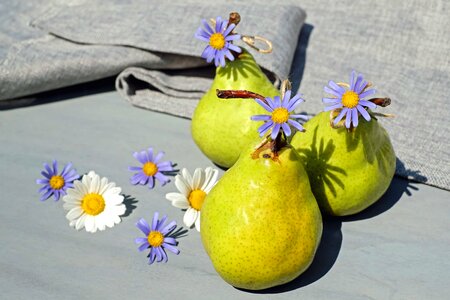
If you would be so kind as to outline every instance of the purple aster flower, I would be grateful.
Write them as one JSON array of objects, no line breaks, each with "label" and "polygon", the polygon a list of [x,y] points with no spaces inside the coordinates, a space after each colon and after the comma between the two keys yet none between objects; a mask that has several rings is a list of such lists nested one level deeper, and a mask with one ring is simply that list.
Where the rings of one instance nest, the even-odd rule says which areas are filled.
[{"label": "purple aster flower", "polygon": [[282,102],[279,96],[275,96],[273,100],[269,97],[265,98],[266,102],[256,98],[255,101],[272,114],[268,115],[255,115],[251,117],[252,120],[257,121],[266,121],[263,125],[258,128],[261,137],[272,127],[271,139],[275,139],[281,128],[287,136],[291,136],[291,129],[289,125],[291,125],[299,131],[303,131],[304,129],[301,124],[293,119],[299,119],[308,120],[308,116],[296,114],[291,114],[300,103],[304,101],[299,93],[292,98],[291,99],[291,90],[287,90],[285,93]]},{"label": "purple aster flower", "polygon": [[164,175],[165,172],[169,172],[173,171],[172,162],[168,161],[159,162],[165,153],[160,151],[154,158],[153,150],[154,149],[150,148],[146,151],[136,152],[132,155],[144,166],[139,167],[131,166],[128,169],[131,171],[137,171],[130,180],[133,185],[141,184],[142,185],[148,185],[150,189],[154,188],[155,184],[155,177],[161,184],[162,187],[171,180],[168,177]]},{"label": "purple aster flower", "polygon": [[235,60],[234,57],[230,50],[241,53],[241,49],[237,46],[233,45],[232,41],[242,38],[239,34],[231,34],[236,25],[232,23],[228,27],[228,20],[223,20],[219,17],[217,17],[214,31],[209,25],[206,20],[202,20],[204,28],[200,27],[196,32],[195,37],[208,43],[208,45],[204,50],[201,57],[206,59],[208,63],[214,61],[216,67],[220,66],[225,67],[225,56],[231,61]]},{"label": "purple aster flower", "polygon": [[323,98],[322,100],[326,106],[323,111],[328,111],[336,109],[341,109],[339,114],[334,121],[335,126],[345,115],[345,127],[349,129],[352,122],[353,127],[357,127],[358,123],[359,113],[363,116],[366,121],[370,121],[372,119],[366,109],[367,108],[375,109],[376,105],[369,101],[363,99],[366,97],[376,93],[376,89],[369,89],[369,83],[363,79],[361,74],[357,75],[353,70],[350,76],[349,88],[347,89],[342,86],[342,84],[338,84],[330,80],[327,86],[323,87],[325,92],[333,96],[329,98]]},{"label": "purple aster flower", "polygon": [[159,221],[159,213],[155,211],[153,218],[151,227],[142,217],[135,225],[145,234],[145,237],[140,237],[135,239],[135,243],[140,245],[138,249],[140,252],[150,248],[149,259],[149,265],[156,261],[159,262],[167,262],[168,258],[165,249],[166,249],[178,255],[181,252],[176,248],[177,242],[175,238],[168,236],[177,226],[175,221],[170,222],[168,225],[164,226],[165,221],[167,220],[167,216],[163,216],[163,218]]},{"label": "purple aster flower", "polygon": [[71,169],[72,167],[72,162],[65,165],[61,173],[62,174],[58,174],[58,164],[56,160],[53,160],[52,166],[46,163],[44,165],[45,170],[41,171],[41,173],[45,178],[36,180],[36,184],[40,184],[44,185],[40,188],[39,193],[42,193],[40,200],[45,201],[53,195],[56,202],[61,198],[59,197],[66,195],[66,189],[74,187],[73,182],[80,177],[77,173],[75,169]]}]

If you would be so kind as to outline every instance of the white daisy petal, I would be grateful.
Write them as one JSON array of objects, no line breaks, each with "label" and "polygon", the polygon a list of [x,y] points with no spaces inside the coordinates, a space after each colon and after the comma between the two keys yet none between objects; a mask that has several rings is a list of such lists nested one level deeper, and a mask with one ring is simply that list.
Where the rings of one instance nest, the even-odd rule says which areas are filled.
[{"label": "white daisy petal", "polygon": [[183,218],[183,221],[186,226],[191,227],[195,222],[197,218],[198,211],[192,208],[188,208]]},{"label": "white daisy petal", "polygon": [[199,233],[200,231],[200,224],[201,212],[198,212],[198,214],[197,218],[195,222],[195,227]]},{"label": "white daisy petal", "polygon": [[190,186],[188,185],[186,185],[185,181],[180,177],[182,176],[177,175],[175,178],[175,185],[179,191],[187,197],[189,194],[191,190]]},{"label": "white daisy petal", "polygon": [[[111,227],[121,222],[120,216],[126,212],[126,207],[123,203],[124,197],[120,194],[121,188],[116,186],[113,182],[109,183],[106,177],[103,178],[91,171],[87,175],[83,176],[82,181],[75,182],[73,189],[68,189],[68,194],[63,197],[64,205],[64,209],[68,211],[66,217],[69,221],[69,225],[78,230],[84,228],[88,232],[104,231],[107,227]],[[83,208],[82,201],[93,201],[92,203]],[[100,205],[99,201],[105,201]],[[85,197],[89,194],[92,194],[88,197]]]},{"label": "white daisy petal", "polygon": [[76,230],[80,230],[80,229],[84,228],[85,224],[85,220],[87,216],[88,215],[84,214],[80,216],[76,222],[75,226]]},{"label": "white daisy petal", "polygon": [[201,168],[196,168],[194,172],[192,184],[192,189],[199,189],[200,185],[202,184],[202,180],[204,180],[204,176],[203,171]]},{"label": "white daisy petal", "polygon": [[188,209],[190,206],[189,202],[185,200],[174,200],[176,201],[172,201],[172,205],[175,207],[182,209]]},{"label": "white daisy petal", "polygon": [[94,233],[96,230],[94,218],[96,217],[89,215],[87,215],[85,221],[85,225],[86,231]]},{"label": "white daisy petal", "polygon": [[208,180],[205,181],[205,186],[201,188],[204,192],[209,193],[210,191],[214,186],[217,182],[218,175],[219,173],[217,169],[213,169],[211,174]]},{"label": "white daisy petal", "polygon": [[185,168],[183,168],[181,172],[183,179],[185,179],[185,180],[187,184],[187,186],[192,187],[193,185],[193,180],[191,175],[187,169]]},{"label": "white daisy petal", "polygon": [[166,197],[167,200],[172,201],[183,201],[187,202],[187,200],[186,196],[180,193],[173,192],[171,193],[167,193],[165,197]]},{"label": "white daisy petal", "polygon": [[72,220],[76,219],[81,216],[84,212],[80,206],[78,206],[73,208],[66,214],[66,218],[71,221]]}]

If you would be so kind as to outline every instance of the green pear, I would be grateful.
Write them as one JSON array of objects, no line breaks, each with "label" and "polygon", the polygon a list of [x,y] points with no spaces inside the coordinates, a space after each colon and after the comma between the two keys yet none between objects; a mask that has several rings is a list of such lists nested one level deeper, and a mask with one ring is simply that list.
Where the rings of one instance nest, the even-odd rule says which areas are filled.
[{"label": "green pear", "polygon": [[244,151],[234,166],[229,169],[207,196],[201,210],[201,236],[203,244],[216,270],[224,280],[236,287],[253,290],[259,290],[287,283],[305,271],[312,262],[322,234],[322,220],[320,210],[310,189],[308,178],[298,154],[290,147],[284,147],[276,153],[269,147],[263,147],[258,150]]},{"label": "green pear", "polygon": [[304,125],[306,132],[294,135],[291,143],[304,159],[312,190],[321,208],[329,214],[339,216],[351,215],[360,212],[378,200],[385,192],[389,186],[395,172],[396,158],[393,148],[386,131],[374,117],[368,122],[360,118],[359,126],[350,131],[345,128],[332,128],[330,121],[330,113],[321,112]]},{"label": "green pear", "polygon": [[227,61],[226,67],[217,67],[215,78],[210,89],[201,99],[193,115],[191,126],[193,139],[202,152],[217,165],[227,168],[231,167],[237,160],[242,150],[259,136],[257,129],[260,124],[250,119],[252,115],[268,113],[259,104],[248,99],[219,99],[216,94],[216,89],[229,90],[248,90],[270,97],[276,96],[280,93],[272,84],[261,70],[250,53],[242,48],[242,53],[237,55],[235,61]]}]

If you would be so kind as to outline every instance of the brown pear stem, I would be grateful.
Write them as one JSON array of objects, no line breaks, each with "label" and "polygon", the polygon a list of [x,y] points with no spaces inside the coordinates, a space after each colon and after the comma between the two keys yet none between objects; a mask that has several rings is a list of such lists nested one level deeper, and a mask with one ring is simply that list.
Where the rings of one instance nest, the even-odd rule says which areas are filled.
[{"label": "brown pear stem", "polygon": [[231,12],[229,15],[229,19],[228,23],[231,24],[235,24],[237,26],[239,23],[241,19],[240,14],[236,12]]},{"label": "brown pear stem", "polygon": [[387,97],[385,98],[374,98],[367,100],[377,105],[382,107],[386,107],[390,105],[391,103],[391,99]]},{"label": "brown pear stem", "polygon": [[254,99],[258,99],[262,101],[266,104],[268,105],[268,104],[264,96],[261,95],[250,91],[244,90],[222,90],[216,89],[216,94],[218,98],[225,99],[229,99],[242,98],[246,99],[247,98]]}]

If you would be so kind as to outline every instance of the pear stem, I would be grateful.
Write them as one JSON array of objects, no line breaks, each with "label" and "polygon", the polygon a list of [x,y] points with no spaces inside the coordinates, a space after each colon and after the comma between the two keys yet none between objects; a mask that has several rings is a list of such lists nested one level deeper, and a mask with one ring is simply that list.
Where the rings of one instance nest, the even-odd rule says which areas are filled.
[{"label": "pear stem", "polygon": [[386,107],[390,105],[391,103],[391,99],[387,97],[385,98],[374,98],[367,100],[377,105],[382,107]]},{"label": "pear stem", "polygon": [[245,98],[258,99],[262,101],[266,104],[268,105],[268,103],[265,98],[265,97],[259,94],[250,91],[244,90],[222,90],[216,89],[216,94],[218,98],[225,99]]}]

